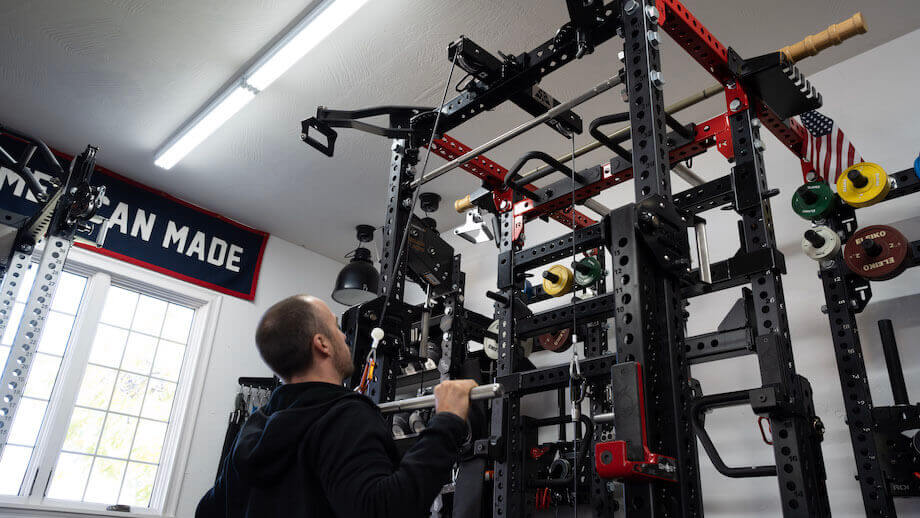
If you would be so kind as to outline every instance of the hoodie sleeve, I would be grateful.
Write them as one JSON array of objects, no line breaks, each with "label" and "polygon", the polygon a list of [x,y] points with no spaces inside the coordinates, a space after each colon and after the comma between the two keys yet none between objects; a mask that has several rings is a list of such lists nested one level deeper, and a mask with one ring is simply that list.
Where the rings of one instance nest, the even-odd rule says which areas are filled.
[{"label": "hoodie sleeve", "polygon": [[362,516],[367,518],[427,516],[431,505],[443,485],[450,481],[450,469],[458,459],[458,453],[466,434],[466,422],[454,414],[442,413],[433,416],[415,444],[406,453],[398,465],[394,464],[387,452],[387,443],[392,441],[389,430],[377,410],[363,401],[349,400],[336,405],[323,420],[324,424],[312,434],[310,449],[315,468],[323,489],[337,516],[344,517]]},{"label": "hoodie sleeve", "polygon": [[219,468],[219,473],[214,485],[201,499],[196,509],[195,518],[225,518],[227,515],[227,503],[226,494],[228,470],[230,455],[227,455]]}]

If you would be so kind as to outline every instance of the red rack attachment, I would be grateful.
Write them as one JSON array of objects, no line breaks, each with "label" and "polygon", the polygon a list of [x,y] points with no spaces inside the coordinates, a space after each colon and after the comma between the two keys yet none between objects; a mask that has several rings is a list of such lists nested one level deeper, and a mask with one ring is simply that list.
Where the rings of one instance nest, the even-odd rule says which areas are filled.
[{"label": "red rack attachment", "polygon": [[[632,480],[653,479],[671,481],[677,481],[677,466],[676,459],[651,452],[648,448],[645,409],[644,392],[641,365],[635,362],[624,362],[611,367],[611,384],[617,391],[617,396],[614,401],[614,415],[624,417],[620,423],[616,416],[614,422],[619,440],[599,443],[595,444],[595,469],[599,477],[607,479],[627,479]],[[632,418],[638,409],[639,420]]]}]

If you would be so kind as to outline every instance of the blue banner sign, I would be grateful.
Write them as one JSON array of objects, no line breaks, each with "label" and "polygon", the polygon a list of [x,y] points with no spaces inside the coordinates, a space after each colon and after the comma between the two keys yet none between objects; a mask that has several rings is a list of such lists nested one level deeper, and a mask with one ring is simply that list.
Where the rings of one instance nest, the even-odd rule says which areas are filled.
[{"label": "blue banner sign", "polygon": [[[253,300],[268,234],[248,227],[97,166],[91,184],[106,186],[105,199],[94,220],[92,232],[79,236],[91,241],[101,242],[99,247],[79,242],[78,246],[245,300]],[[0,207],[21,214],[33,214],[38,206],[22,180],[11,170],[0,168]],[[0,145],[15,157],[19,156],[26,145],[12,137],[0,134]],[[41,183],[50,178],[41,156],[37,153],[30,165]],[[55,152],[65,170],[72,157]],[[99,234],[104,225],[108,231]]]}]

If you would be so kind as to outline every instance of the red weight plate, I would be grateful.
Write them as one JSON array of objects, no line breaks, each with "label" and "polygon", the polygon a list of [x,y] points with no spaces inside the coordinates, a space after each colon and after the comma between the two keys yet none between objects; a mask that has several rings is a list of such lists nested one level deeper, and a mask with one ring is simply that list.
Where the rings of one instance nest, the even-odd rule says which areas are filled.
[{"label": "red weight plate", "polygon": [[871,280],[888,280],[900,274],[907,266],[910,249],[908,240],[895,228],[885,225],[873,225],[858,230],[848,241],[844,248],[844,257],[847,267],[856,274]]},{"label": "red weight plate", "polygon": [[543,349],[556,352],[562,352],[568,349],[572,345],[571,336],[571,329],[564,329],[554,333],[548,333],[538,336],[538,340],[539,344]]}]

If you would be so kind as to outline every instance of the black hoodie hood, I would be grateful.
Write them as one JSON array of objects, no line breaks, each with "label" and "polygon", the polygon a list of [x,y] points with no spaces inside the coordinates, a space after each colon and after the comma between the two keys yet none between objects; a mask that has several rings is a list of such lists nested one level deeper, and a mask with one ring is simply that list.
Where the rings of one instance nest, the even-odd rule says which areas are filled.
[{"label": "black hoodie hood", "polygon": [[277,482],[297,460],[297,452],[304,436],[329,409],[344,398],[356,398],[364,401],[369,405],[374,406],[368,398],[348,390],[342,386],[319,382],[307,382],[284,385],[274,391],[268,403],[251,415],[239,433],[238,439],[231,455],[230,463],[242,481],[255,487],[267,487]]}]

